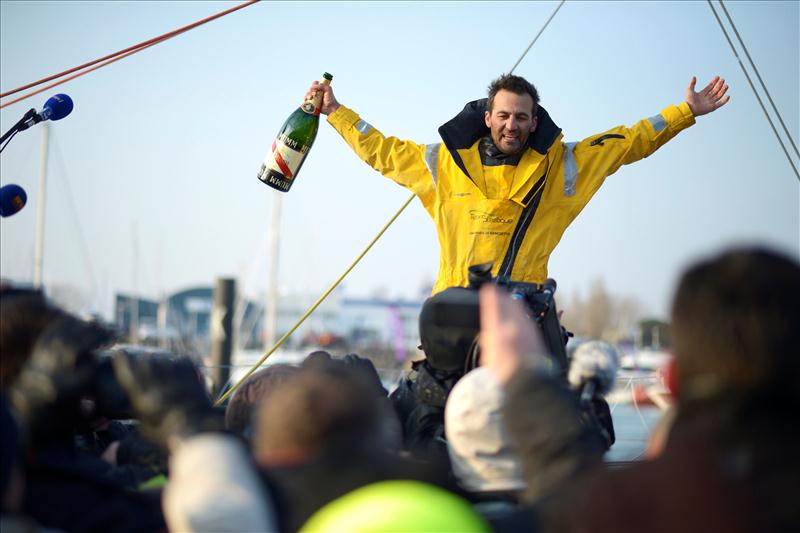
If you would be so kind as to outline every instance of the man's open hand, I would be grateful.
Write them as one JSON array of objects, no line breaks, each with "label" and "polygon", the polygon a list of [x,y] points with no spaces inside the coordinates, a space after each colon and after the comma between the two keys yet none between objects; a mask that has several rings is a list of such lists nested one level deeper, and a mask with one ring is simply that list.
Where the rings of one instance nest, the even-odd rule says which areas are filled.
[{"label": "man's open hand", "polygon": [[686,90],[685,99],[695,117],[701,116],[711,112],[726,104],[731,97],[725,95],[728,89],[728,86],[723,79],[717,76],[703,89],[699,92],[695,92],[695,88],[697,79],[693,76]]}]

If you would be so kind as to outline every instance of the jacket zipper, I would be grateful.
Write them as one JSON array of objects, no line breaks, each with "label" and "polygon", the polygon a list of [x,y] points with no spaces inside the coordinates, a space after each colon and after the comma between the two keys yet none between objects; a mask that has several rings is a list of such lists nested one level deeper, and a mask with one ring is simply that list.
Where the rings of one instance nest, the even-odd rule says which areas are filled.
[{"label": "jacket zipper", "polygon": [[510,277],[516,257],[530,223],[534,216],[539,204],[544,189],[544,185],[549,169],[549,164],[543,175],[531,189],[535,194],[523,211],[511,237],[509,247],[499,270],[498,271],[498,280],[506,282],[511,281]]}]

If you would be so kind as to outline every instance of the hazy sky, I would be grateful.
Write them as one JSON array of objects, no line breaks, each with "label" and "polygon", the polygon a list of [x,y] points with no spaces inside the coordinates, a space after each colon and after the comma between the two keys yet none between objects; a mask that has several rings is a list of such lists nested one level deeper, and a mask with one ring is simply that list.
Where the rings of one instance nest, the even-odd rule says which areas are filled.
[{"label": "hazy sky", "polygon": [[[261,2],[44,93],[0,110],[0,128],[4,133],[30,107],[39,108],[52,93],[63,92],[74,98],[75,111],[52,126],[47,196],[44,271],[45,284],[76,286],[96,310],[109,314],[114,291],[138,291],[149,298],[197,285],[210,285],[217,276],[235,276],[243,293],[258,298],[268,283],[268,234],[274,192],[255,178],[262,159],[284,119],[299,104],[311,81],[330,71],[338,99],[386,134],[425,143],[438,141],[437,128],[471,100],[483,97],[489,80],[510,69],[558,3],[492,2]],[[566,233],[549,264],[563,294],[586,290],[592,280],[602,277],[610,291],[638,297],[653,314],[664,315],[677,276],[690,260],[736,243],[761,243],[800,255],[800,187],[706,2],[567,2],[515,72],[536,83],[545,106],[569,142],[658,113],[666,105],[681,102],[690,77],[697,74],[700,86],[719,73],[730,83],[731,102],[717,113],[704,117],[648,159],[619,170],[605,185]],[[292,191],[283,196],[283,231],[279,273],[283,290],[320,292],[334,280],[410,195],[360,162],[330,126],[325,123]],[[1,2],[0,7],[0,87],[5,91],[148,39],[235,5],[227,2]],[[799,2],[728,2],[727,7],[797,143],[800,118]],[[348,295],[367,295],[382,286],[389,296],[411,296],[437,276],[438,250],[433,224],[416,200],[345,282]],[[41,125],[19,134],[0,157],[1,184],[18,183],[28,191],[29,203],[23,212],[1,221],[1,277],[19,281],[32,280]]]}]

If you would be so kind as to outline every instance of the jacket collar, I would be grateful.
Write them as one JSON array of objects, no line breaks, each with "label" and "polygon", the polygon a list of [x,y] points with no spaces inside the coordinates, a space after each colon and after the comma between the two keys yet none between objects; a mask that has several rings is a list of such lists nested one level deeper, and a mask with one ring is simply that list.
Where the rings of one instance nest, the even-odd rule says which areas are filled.
[{"label": "jacket collar", "polygon": [[[457,150],[467,149],[474,145],[476,141],[489,133],[489,129],[485,123],[485,113],[487,106],[487,98],[469,102],[459,114],[438,129],[440,136],[458,166],[469,176],[465,166]],[[533,134],[528,137],[527,148],[534,150],[542,155],[546,154],[561,132],[560,128],[554,123],[545,109],[539,105],[537,113],[538,125]]]}]

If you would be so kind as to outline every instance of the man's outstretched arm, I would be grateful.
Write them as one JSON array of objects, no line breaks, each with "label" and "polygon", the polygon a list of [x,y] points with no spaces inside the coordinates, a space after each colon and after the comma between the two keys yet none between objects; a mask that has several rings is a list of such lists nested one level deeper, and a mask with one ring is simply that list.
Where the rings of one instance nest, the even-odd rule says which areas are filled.
[{"label": "man's outstretched arm", "polygon": [[338,131],[359,157],[374,169],[401,185],[410,189],[422,199],[424,203],[432,197],[434,189],[432,173],[436,171],[439,156],[434,149],[437,145],[428,146],[392,137],[387,137],[364,120],[356,113],[338,102],[331,87],[326,84],[321,84],[315,81],[311,86],[306,97],[311,97],[316,90],[323,93],[321,113],[328,116],[328,122]]},{"label": "man's outstretched arm", "polygon": [[725,105],[731,99],[726,94],[728,87],[723,79],[717,76],[704,88],[699,92],[695,92],[696,78],[692,78],[685,92],[685,101],[680,104],[666,107],[658,114],[640,121],[630,127],[620,126],[589,137],[577,143],[566,143],[565,163],[568,159],[571,164],[564,167],[572,172],[565,172],[565,179],[571,180],[576,184],[577,198],[584,198],[587,202],[607,177],[617,171],[621,166],[638,161],[649,156],[682,131],[695,123],[695,118],[709,113]]}]

